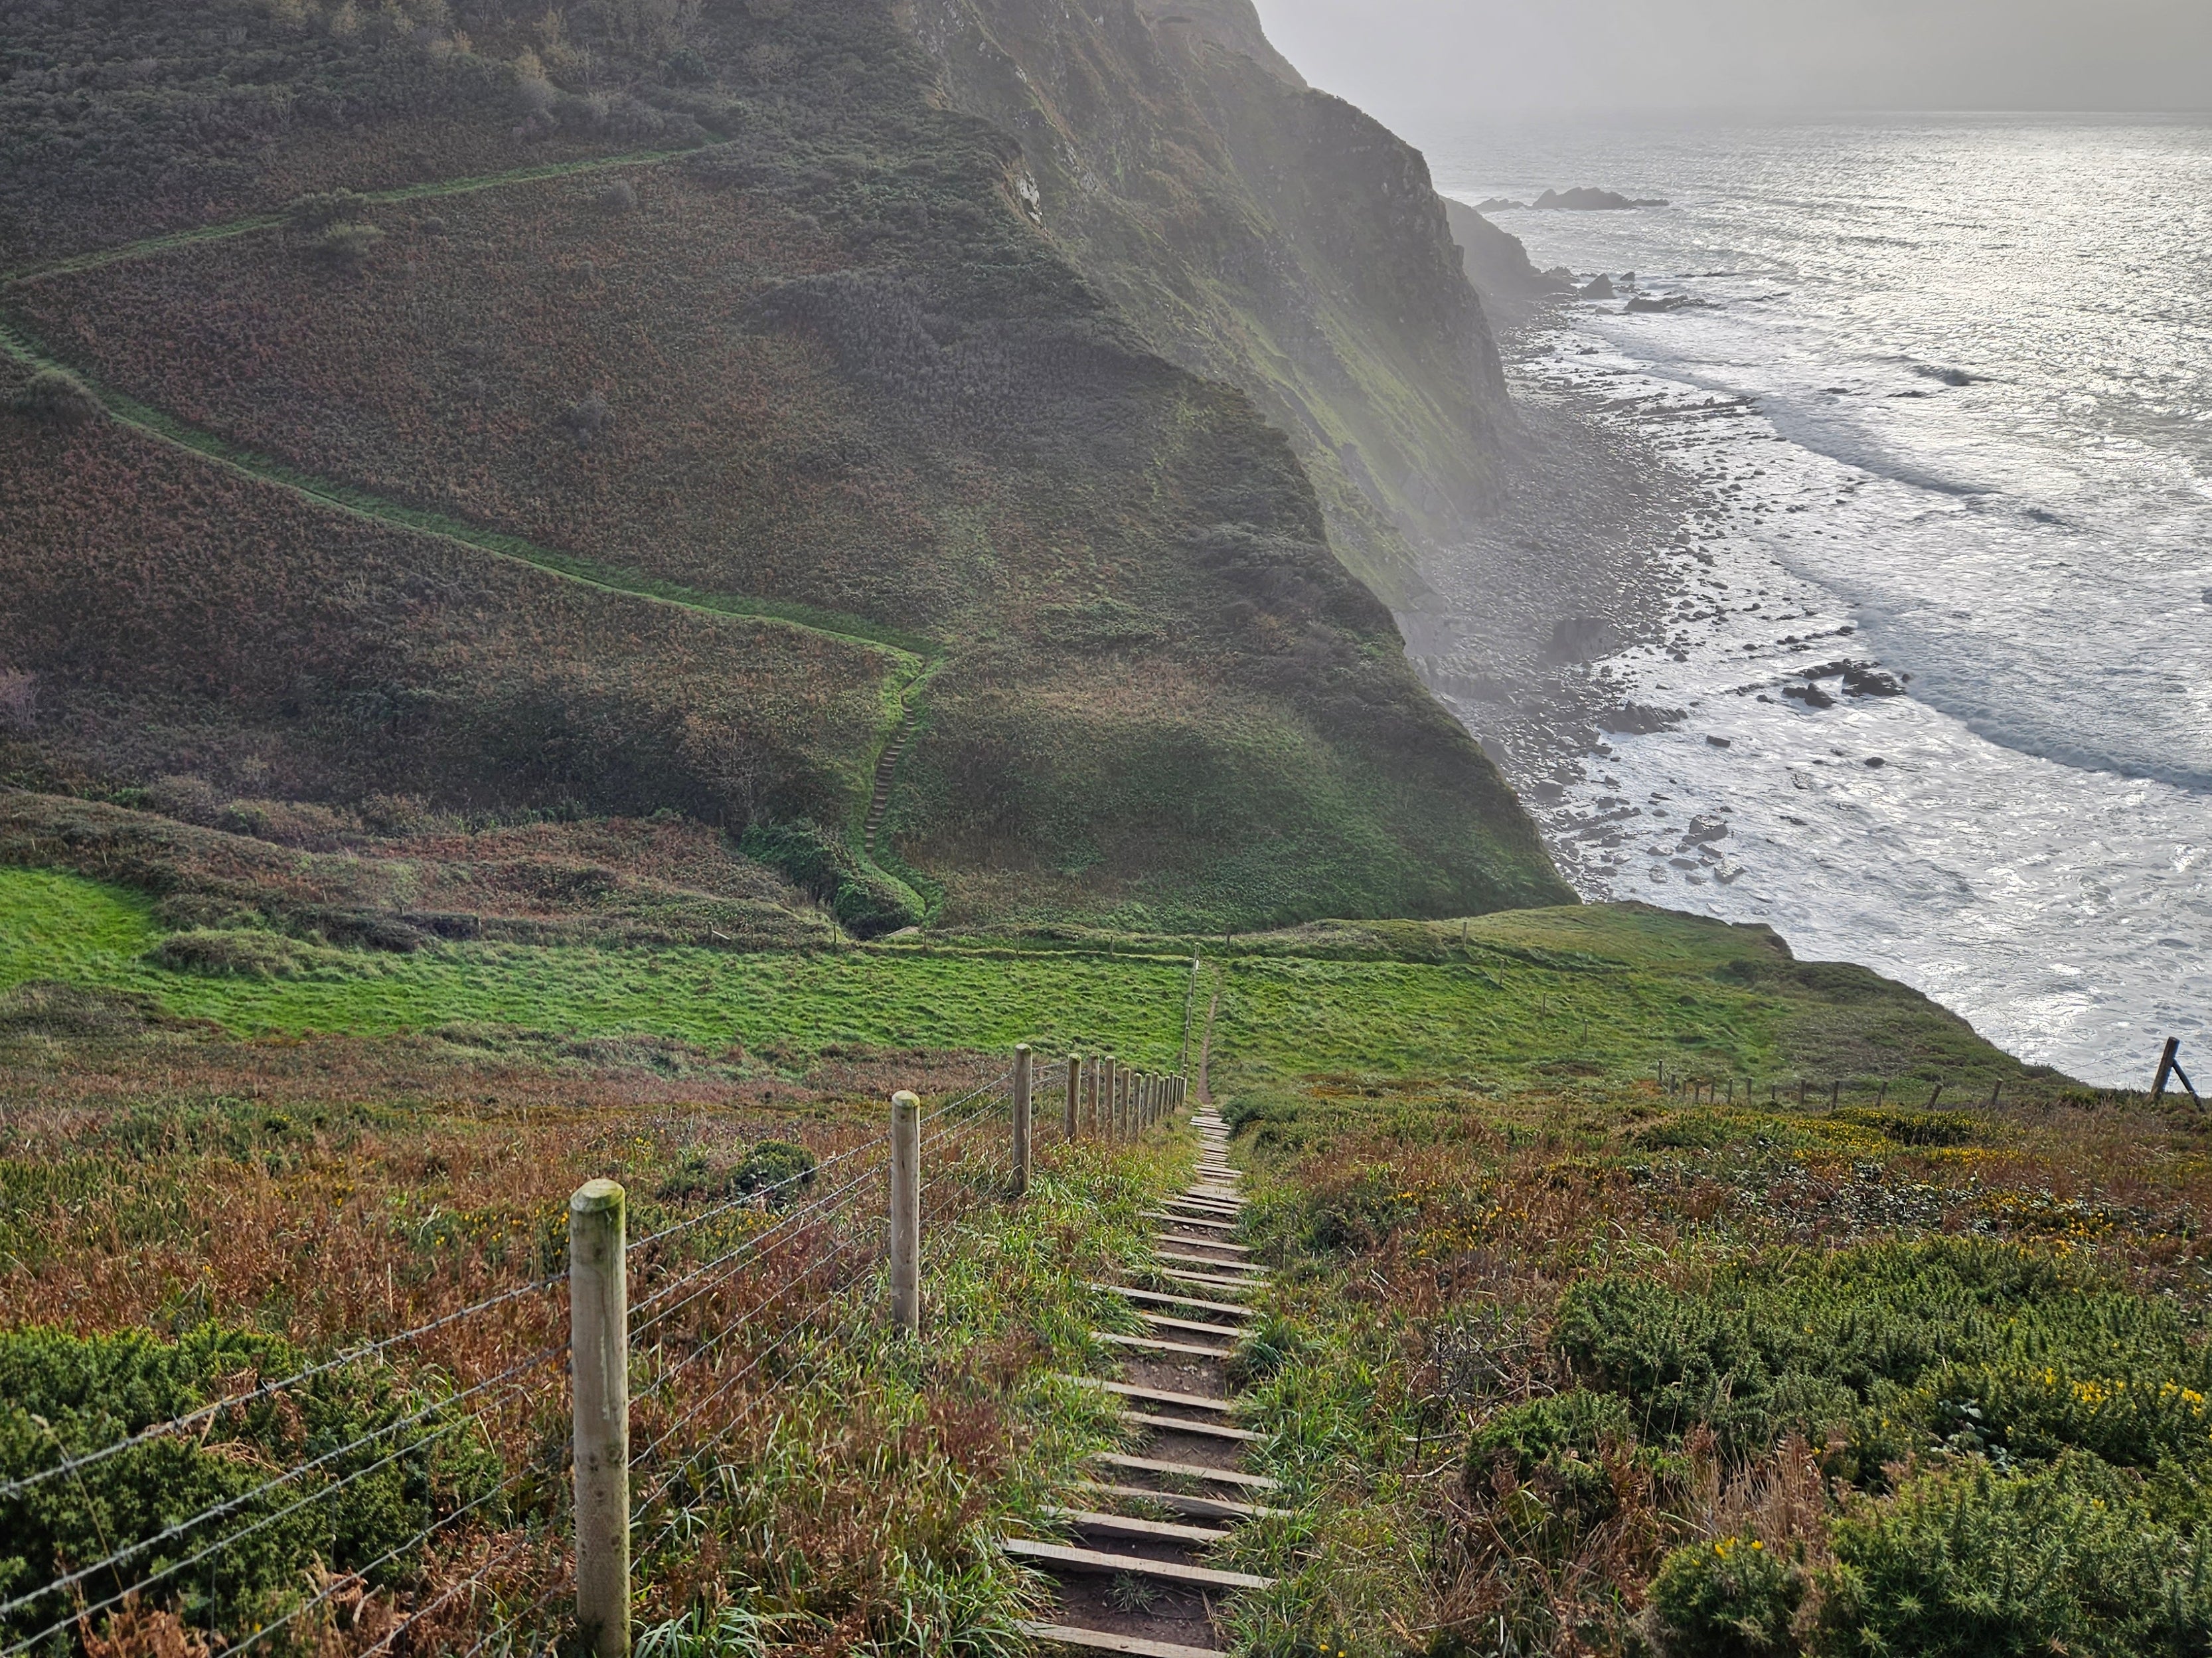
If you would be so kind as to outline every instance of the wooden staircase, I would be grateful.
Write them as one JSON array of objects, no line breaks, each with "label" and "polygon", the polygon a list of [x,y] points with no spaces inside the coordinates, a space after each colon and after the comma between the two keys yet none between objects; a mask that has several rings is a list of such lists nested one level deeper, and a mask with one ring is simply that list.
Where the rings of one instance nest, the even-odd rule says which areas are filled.
[{"label": "wooden staircase", "polygon": [[879,827],[887,811],[898,763],[911,741],[915,727],[915,713],[910,708],[880,754],[875,766],[872,796],[864,820],[862,839],[864,855],[873,859]]},{"label": "wooden staircase", "polygon": [[[1272,1587],[1272,1578],[1209,1566],[1202,1557],[1243,1521],[1287,1512],[1269,1503],[1277,1482],[1237,1466],[1257,1434],[1235,1424],[1224,1363],[1251,1309],[1239,1301],[1266,1283],[1266,1269],[1244,1259],[1249,1248],[1224,1240],[1239,1209],[1238,1173],[1226,1164],[1227,1131],[1216,1113],[1201,1106],[1192,1118],[1202,1146],[1197,1181],[1154,1214],[1156,1259],[1193,1270],[1162,1271],[1180,1287],[1173,1293],[1107,1283],[1094,1286],[1132,1302],[1147,1334],[1092,1332],[1094,1338],[1126,1354],[1126,1379],[1066,1378],[1115,1396],[1122,1421],[1142,1437],[1141,1454],[1115,1451],[1092,1459],[1099,1478],[1079,1482],[1052,1515],[1077,1541],[1004,1539],[1006,1552],[1049,1572],[1061,1586],[1058,1620],[1025,1625],[1040,1643],[1133,1658],[1213,1658],[1215,1602],[1223,1595]],[[1129,1511],[1141,1508],[1179,1515],[1175,1521]]]}]

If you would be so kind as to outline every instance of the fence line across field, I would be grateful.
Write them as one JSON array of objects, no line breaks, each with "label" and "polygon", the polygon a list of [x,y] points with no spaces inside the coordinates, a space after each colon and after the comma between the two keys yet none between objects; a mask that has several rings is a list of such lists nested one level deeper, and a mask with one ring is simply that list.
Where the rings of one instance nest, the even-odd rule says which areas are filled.
[{"label": "fence line across field", "polygon": [[[628,1441],[634,1408],[664,1395],[693,1367],[724,1362],[732,1338],[806,1289],[817,1295],[842,1295],[887,1261],[890,1324],[913,1338],[921,1335],[921,1241],[932,1190],[1018,1201],[1030,1185],[1039,1082],[1065,1077],[1061,1139],[1082,1138],[1086,1097],[1091,1131],[1113,1139],[1136,1136],[1182,1104],[1181,1078],[1133,1072],[1108,1054],[1086,1067],[1079,1055],[1042,1067],[1025,1044],[1001,1073],[924,1110],[913,1093],[894,1094],[887,1127],[784,1177],[628,1240],[626,1193],[611,1180],[590,1181],[571,1198],[568,1272],[539,1277],[217,1399],[0,1484],[0,1496],[14,1497],[160,1439],[193,1431],[234,1411],[569,1283],[568,1336],[233,1496],[0,1603],[1,1618],[108,1574],[119,1583],[133,1560],[236,1516],[245,1521],[88,1606],[75,1596],[65,1615],[0,1650],[12,1658],[120,1606],[516,1401],[548,1399],[567,1356],[573,1431],[552,1458],[533,1458],[364,1566],[344,1574],[226,1649],[243,1653],[366,1583],[370,1575],[482,1515],[529,1482],[572,1470],[574,1544],[568,1572],[587,1649],[605,1658],[629,1652],[629,1542],[633,1528],[756,1411],[764,1396],[749,1391],[633,1505],[629,1484],[744,1385],[775,1354],[803,1339],[839,1340],[878,1314],[864,1298],[832,1329],[819,1328],[805,1308],[700,1399],[683,1404],[635,1455]],[[719,1217],[766,1209],[834,1168],[842,1177],[708,1259],[683,1265],[631,1306],[626,1298],[635,1253],[658,1251]],[[708,1335],[678,1334],[677,1320],[756,1269],[818,1241],[832,1240]],[[362,1656],[371,1658],[546,1538],[534,1531],[506,1545],[380,1637]],[[257,1516],[240,1514],[262,1498],[397,1436],[393,1448]],[[627,1382],[639,1338],[656,1332],[654,1376],[633,1397]],[[852,1228],[882,1180],[889,1186],[889,1234]],[[556,1583],[520,1614],[532,1618],[560,1593]],[[680,1512],[660,1531],[655,1547],[683,1523]],[[668,1338],[689,1350],[671,1357]]]}]

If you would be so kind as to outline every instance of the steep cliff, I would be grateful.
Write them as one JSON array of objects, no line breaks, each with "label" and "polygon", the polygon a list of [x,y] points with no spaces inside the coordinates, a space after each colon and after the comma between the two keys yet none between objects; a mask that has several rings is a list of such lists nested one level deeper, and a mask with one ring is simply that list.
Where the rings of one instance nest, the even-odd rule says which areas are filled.
[{"label": "steep cliff", "polygon": [[[1055,148],[946,102],[948,27],[981,40],[980,13],[902,17],[884,0],[716,0],[554,9],[534,0],[113,0],[97,16],[37,0],[0,0],[18,74],[0,87],[0,669],[37,691],[0,726],[0,778],[125,800],[177,776],[226,797],[359,804],[400,795],[494,819],[672,810],[728,831],[873,925],[1075,918],[1212,929],[1317,915],[1457,914],[1566,895],[1491,764],[1413,679],[1389,614],[1330,549],[1388,573],[1403,515],[1480,500],[1486,480],[1479,442],[1429,472],[1442,433],[1479,436],[1495,409],[1495,361],[1418,158],[1364,118],[1231,48],[1246,16],[1222,4],[1157,24],[1123,7],[1097,26],[1035,0],[1004,0],[994,23],[1062,70],[1050,108],[1083,146]],[[1082,233],[1065,210],[1089,178],[1102,200]],[[1020,77],[994,46],[984,77]]]},{"label": "steep cliff", "polygon": [[1024,0],[913,0],[913,29],[939,61],[948,96],[1019,139],[1040,224],[1094,286],[1162,353],[1198,373],[1237,385],[1291,438],[1318,492],[1337,554],[1387,601],[1401,602],[1416,588],[1407,537],[1444,537],[1492,501],[1504,392],[1494,344],[1419,153],[1344,101],[1310,88],[1267,43],[1248,0],[1122,0],[1074,9]]}]

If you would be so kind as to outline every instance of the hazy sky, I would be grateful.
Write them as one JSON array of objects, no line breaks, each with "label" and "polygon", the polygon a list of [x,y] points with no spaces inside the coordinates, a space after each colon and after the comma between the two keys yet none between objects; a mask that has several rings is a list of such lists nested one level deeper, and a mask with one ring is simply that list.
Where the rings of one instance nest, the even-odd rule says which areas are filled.
[{"label": "hazy sky", "polygon": [[2212,108],[2212,0],[1256,0],[1270,37],[1316,85],[1346,96],[1389,122],[1471,111],[1811,108],[2136,110]]}]

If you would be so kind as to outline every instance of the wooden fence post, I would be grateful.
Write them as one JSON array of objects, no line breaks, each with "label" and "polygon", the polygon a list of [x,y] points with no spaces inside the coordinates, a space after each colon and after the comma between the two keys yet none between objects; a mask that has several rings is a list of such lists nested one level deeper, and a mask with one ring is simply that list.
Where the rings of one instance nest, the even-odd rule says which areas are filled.
[{"label": "wooden fence post", "polygon": [[2177,1065],[2180,1039],[2170,1035],[2165,1042],[2156,1070],[2149,1097],[2151,1105],[2156,1106],[2160,1101],[2168,1082]]},{"label": "wooden fence post", "polygon": [[1063,1138],[1072,1142],[1077,1136],[1083,1067],[1080,1055],[1071,1055],[1066,1062],[1066,1092],[1063,1116]]},{"label": "wooden fence post", "polygon": [[1012,1085],[1012,1193],[1018,1197],[1026,1192],[1030,1177],[1032,1126],[1032,1051],[1027,1044],[1020,1044],[1015,1048]]},{"label": "wooden fence post", "polygon": [[921,1198],[920,1100],[913,1092],[902,1090],[893,1094],[891,1103],[891,1150],[890,1202],[891,1319],[895,1327],[918,1335],[921,1316],[919,1277]]},{"label": "wooden fence post", "polygon": [[1100,1058],[1094,1102],[1093,1127],[1101,1135],[1110,1137],[1113,1131],[1113,1101],[1116,1076],[1116,1062],[1115,1057],[1109,1053]]},{"label": "wooden fence post", "polygon": [[580,1630],[593,1658],[627,1658],[630,1649],[630,1530],[625,1189],[611,1179],[592,1179],[576,1190],[569,1203],[569,1230],[576,1606]]}]

